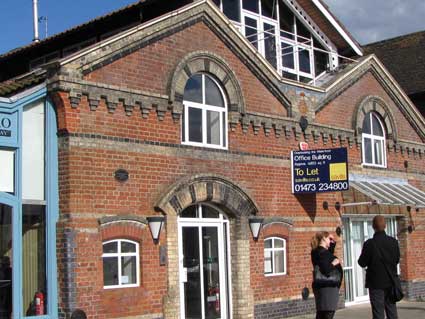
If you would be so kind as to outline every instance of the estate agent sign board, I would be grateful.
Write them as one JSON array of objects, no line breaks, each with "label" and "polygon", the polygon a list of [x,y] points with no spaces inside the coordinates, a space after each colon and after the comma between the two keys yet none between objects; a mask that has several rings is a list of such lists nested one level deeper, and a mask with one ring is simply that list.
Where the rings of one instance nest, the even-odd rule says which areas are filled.
[{"label": "estate agent sign board", "polygon": [[324,149],[314,150],[294,151],[291,152],[292,190],[293,194],[341,191],[348,190],[349,187],[348,176],[347,148],[335,148],[333,149]]}]

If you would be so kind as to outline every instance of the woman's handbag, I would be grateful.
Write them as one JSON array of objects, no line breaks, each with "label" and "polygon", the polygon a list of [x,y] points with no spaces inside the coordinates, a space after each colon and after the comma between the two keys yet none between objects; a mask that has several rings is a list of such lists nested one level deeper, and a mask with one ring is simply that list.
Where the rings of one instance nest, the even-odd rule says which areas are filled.
[{"label": "woman's handbag", "polygon": [[378,258],[381,260],[387,273],[390,277],[393,283],[393,284],[390,291],[389,299],[393,302],[395,303],[400,301],[403,299],[404,295],[402,291],[400,279],[398,275],[394,275],[387,266],[387,264],[383,258],[380,249],[374,240],[372,240],[374,246],[375,246],[377,253]]},{"label": "woman's handbag", "polygon": [[337,269],[336,268],[331,271],[328,276],[324,274],[320,271],[320,268],[318,265],[314,266],[313,275],[313,285],[317,287],[329,287],[338,286],[340,283],[342,278],[341,277],[341,272]]}]

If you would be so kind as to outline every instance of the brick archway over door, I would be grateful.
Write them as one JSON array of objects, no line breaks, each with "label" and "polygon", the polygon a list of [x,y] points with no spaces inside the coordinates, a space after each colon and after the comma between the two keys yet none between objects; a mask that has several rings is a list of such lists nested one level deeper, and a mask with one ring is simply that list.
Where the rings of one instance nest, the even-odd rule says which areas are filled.
[{"label": "brick archway over door", "polygon": [[259,210],[256,204],[242,188],[222,177],[216,175],[207,174],[193,176],[180,180],[172,185],[156,204],[155,208],[167,216],[166,228],[167,234],[168,269],[168,293],[164,300],[163,311],[165,319],[177,319],[180,315],[179,280],[178,239],[178,227],[177,216],[186,208],[194,204],[205,202],[216,205],[226,211],[229,216],[230,230],[232,289],[233,300],[232,311],[234,319],[248,319],[254,317],[254,305],[253,294],[250,283],[250,233],[248,220],[249,216],[258,214]]}]

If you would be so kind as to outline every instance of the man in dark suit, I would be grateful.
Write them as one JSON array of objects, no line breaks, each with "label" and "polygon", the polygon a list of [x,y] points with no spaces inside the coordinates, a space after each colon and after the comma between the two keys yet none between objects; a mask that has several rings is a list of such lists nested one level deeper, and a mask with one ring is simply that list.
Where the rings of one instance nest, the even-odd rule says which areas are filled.
[{"label": "man in dark suit", "polygon": [[[380,257],[385,261],[388,270],[395,276],[397,275],[397,264],[399,263],[400,253],[398,242],[395,238],[386,235],[385,231],[386,225],[385,218],[380,215],[374,217],[373,222],[373,227],[375,231],[373,238],[368,240],[364,243],[362,251],[357,263],[362,267],[367,267],[366,272],[366,288],[369,288],[369,296],[372,309],[373,319],[385,319],[384,310],[388,319],[398,319],[396,304],[389,297],[389,292],[392,286],[392,280],[385,267],[383,262]],[[380,249],[380,255],[377,250]]]}]

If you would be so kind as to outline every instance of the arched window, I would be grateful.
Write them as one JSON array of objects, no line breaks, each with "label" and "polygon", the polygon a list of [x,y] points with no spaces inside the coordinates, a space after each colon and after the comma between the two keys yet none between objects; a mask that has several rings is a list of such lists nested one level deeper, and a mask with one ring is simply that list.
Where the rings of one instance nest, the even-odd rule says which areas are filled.
[{"label": "arched window", "polygon": [[189,145],[202,146],[216,148],[227,148],[227,134],[226,130],[227,124],[227,111],[226,100],[223,91],[215,80],[211,77],[205,74],[195,74],[187,81],[184,93],[184,111],[182,125],[182,142]]},{"label": "arched window", "polygon": [[103,243],[103,252],[102,256],[103,264],[104,286],[105,289],[131,287],[139,286],[140,261],[139,260],[139,244],[133,241],[121,239],[109,241]]},{"label": "arched window", "polygon": [[362,131],[362,146],[363,164],[368,165],[382,167],[386,167],[385,137],[385,131],[384,126],[380,117],[376,112],[370,112],[366,114],[363,122]]},{"label": "arched window", "polygon": [[286,240],[278,237],[270,237],[264,240],[264,275],[285,275],[287,271],[286,264]]}]

